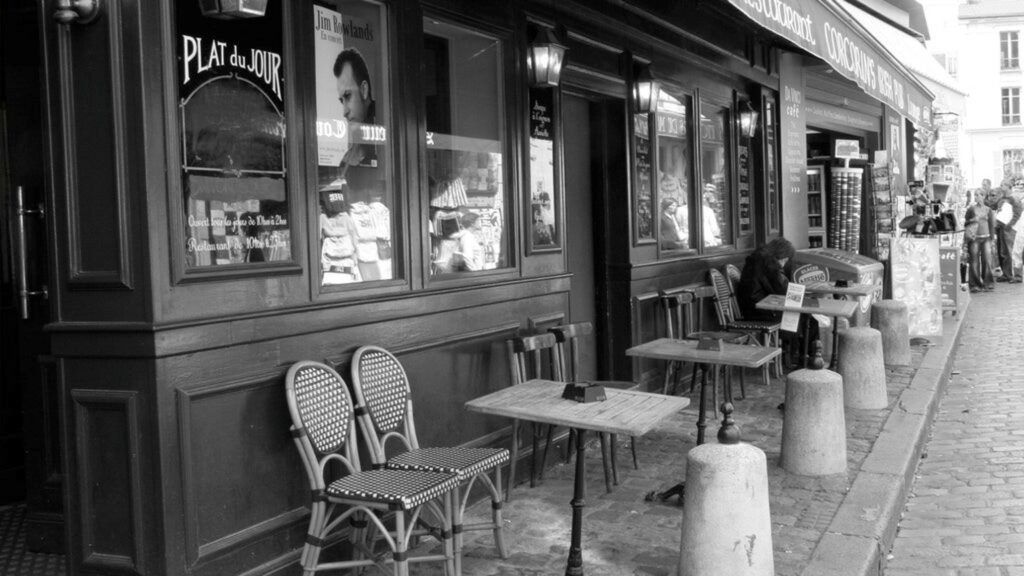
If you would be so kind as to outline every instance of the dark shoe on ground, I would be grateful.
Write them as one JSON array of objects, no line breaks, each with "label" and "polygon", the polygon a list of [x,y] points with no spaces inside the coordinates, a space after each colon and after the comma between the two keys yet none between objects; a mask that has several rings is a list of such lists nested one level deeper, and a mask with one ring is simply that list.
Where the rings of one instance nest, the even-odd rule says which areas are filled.
[{"label": "dark shoe on ground", "polygon": [[971,287],[970,289],[970,293],[978,293],[982,291],[982,289],[975,287]]},{"label": "dark shoe on ground", "polygon": [[1003,276],[999,276],[1001,277],[996,278],[996,282],[1010,282],[1011,280],[1010,278]]},{"label": "dark shoe on ground", "polygon": [[986,286],[984,289],[985,292],[989,292],[994,291],[995,288],[994,285],[992,286]]}]

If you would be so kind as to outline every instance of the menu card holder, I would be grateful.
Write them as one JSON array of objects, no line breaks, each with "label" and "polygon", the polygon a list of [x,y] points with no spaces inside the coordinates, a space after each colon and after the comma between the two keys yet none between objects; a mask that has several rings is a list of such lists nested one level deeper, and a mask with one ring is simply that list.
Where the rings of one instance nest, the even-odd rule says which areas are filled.
[{"label": "menu card holder", "polygon": [[600,385],[583,382],[568,382],[565,387],[562,394],[562,398],[576,401],[582,403],[589,403],[602,401],[606,400],[606,395],[604,387]]}]

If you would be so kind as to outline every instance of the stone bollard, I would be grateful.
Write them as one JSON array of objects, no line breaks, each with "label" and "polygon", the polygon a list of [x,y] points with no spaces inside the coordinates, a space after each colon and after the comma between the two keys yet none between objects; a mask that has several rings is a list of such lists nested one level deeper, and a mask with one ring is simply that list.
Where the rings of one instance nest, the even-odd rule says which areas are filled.
[{"label": "stone bollard", "polygon": [[911,364],[911,356],[909,330],[909,314],[907,306],[904,302],[893,300],[881,300],[872,304],[871,327],[876,329],[881,333],[882,339],[884,360],[885,366],[906,366]]},{"label": "stone bollard", "polygon": [[802,475],[815,476],[844,473],[847,465],[845,417],[843,402],[843,383],[840,375],[824,368],[821,342],[816,342],[816,356],[813,361],[814,369],[797,370],[787,376],[781,455],[782,467],[788,472]]},{"label": "stone bollard", "polygon": [[845,407],[856,409],[884,409],[888,404],[886,378],[883,356],[882,334],[876,329],[868,327],[854,327],[838,332],[841,352],[837,368],[842,380]]},{"label": "stone bollard", "polygon": [[742,574],[746,576],[775,576],[766,456],[759,448],[739,442],[739,432],[731,420],[732,406],[728,401],[721,407],[726,416],[718,436],[720,444],[706,443],[691,449],[688,454],[685,487],[683,498],[684,510],[678,574],[682,576],[720,576],[724,574]]}]

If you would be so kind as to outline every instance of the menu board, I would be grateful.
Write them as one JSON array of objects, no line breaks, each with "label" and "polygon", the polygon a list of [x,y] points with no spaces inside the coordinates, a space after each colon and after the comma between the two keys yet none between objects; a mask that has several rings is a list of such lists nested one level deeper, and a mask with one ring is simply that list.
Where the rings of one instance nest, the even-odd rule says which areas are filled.
[{"label": "menu board", "polygon": [[184,228],[183,246],[188,269],[290,260],[292,255],[286,185],[286,140],[283,87],[285,81],[280,14],[269,14],[264,18],[228,25],[201,15],[198,4],[177,10],[177,58]]},{"label": "menu board", "polygon": [[556,214],[555,173],[554,158],[553,111],[553,90],[533,87],[530,91],[530,158],[531,196],[531,251],[558,247],[560,243]]},{"label": "menu board", "polygon": [[650,122],[648,113],[639,113],[634,115],[635,169],[636,173],[635,188],[634,221],[635,243],[639,244],[654,241],[654,230],[651,179],[651,151]]},{"label": "menu board", "polygon": [[911,336],[938,336],[942,334],[942,315],[943,301],[939,238],[902,238],[893,238],[891,245],[892,279],[892,291],[893,299],[906,303],[909,315],[909,332]]},{"label": "menu board", "polygon": [[739,145],[738,150],[739,163],[738,170],[738,175],[739,181],[738,186],[739,208],[739,235],[745,235],[752,232],[751,197],[750,188],[750,166],[749,149],[747,145]]},{"label": "menu board", "polygon": [[783,235],[788,238],[797,239],[807,238],[807,203],[805,198],[807,193],[806,170],[807,166],[806,119],[804,104],[804,80],[801,56],[794,54],[783,54],[780,58],[780,88],[782,99],[780,106],[780,128],[781,148],[780,152],[781,172],[781,192],[790,199],[781,203],[786,212],[783,217]]}]

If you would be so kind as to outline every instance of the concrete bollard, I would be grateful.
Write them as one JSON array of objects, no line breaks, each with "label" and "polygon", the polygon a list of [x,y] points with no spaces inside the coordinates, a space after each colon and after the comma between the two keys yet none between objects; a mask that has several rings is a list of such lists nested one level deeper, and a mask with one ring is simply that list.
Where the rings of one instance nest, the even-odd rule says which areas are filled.
[{"label": "concrete bollard", "polygon": [[837,373],[822,369],[824,362],[821,358],[821,344],[817,344],[817,356],[813,362],[817,369],[802,369],[793,372],[787,376],[781,455],[782,467],[788,472],[801,475],[816,476],[845,473],[847,463],[845,417],[843,402],[843,380]]},{"label": "concrete bollard", "polygon": [[893,300],[881,300],[872,304],[871,327],[876,329],[881,333],[882,339],[884,360],[885,366],[906,366],[911,364],[911,356],[909,330],[909,314],[907,306],[904,302]]},{"label": "concrete bollard", "polygon": [[775,576],[766,457],[763,451],[748,444],[739,443],[738,431],[734,443],[704,444],[689,450],[687,461],[679,571],[679,576],[720,576],[724,574],[742,574],[746,576]]},{"label": "concrete bollard", "polygon": [[844,403],[847,408],[860,409],[884,409],[888,404],[882,338],[878,330],[868,327],[853,327],[839,332],[840,354],[837,370],[842,379],[844,394]]}]

